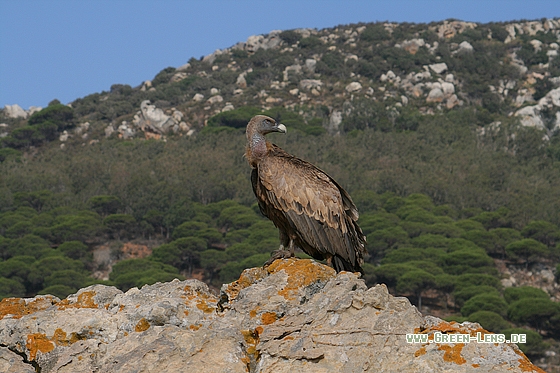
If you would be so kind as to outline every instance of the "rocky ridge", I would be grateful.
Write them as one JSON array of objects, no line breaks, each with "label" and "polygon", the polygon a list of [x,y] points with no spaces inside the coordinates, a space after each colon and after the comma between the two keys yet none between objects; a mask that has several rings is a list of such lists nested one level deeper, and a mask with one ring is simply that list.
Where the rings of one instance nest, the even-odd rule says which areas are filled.
[{"label": "rocky ridge", "polygon": [[7,298],[0,302],[0,370],[6,372],[181,372],[195,370],[201,372],[450,372],[544,372],[529,361],[516,345],[507,343],[437,343],[411,344],[406,342],[406,333],[427,334],[432,340],[435,332],[446,334],[488,334],[477,323],[448,323],[430,316],[423,317],[407,299],[389,295],[383,284],[368,288],[356,274],[344,272],[337,274],[330,268],[310,260],[289,259],[275,262],[270,267],[246,269],[237,281],[222,286],[220,297],[213,295],[204,283],[194,280],[167,282],[131,289],[125,293],[113,287],[96,285],[85,288],[63,300],[47,295],[29,299]]},{"label": "rocky ridge", "polygon": [[[322,44],[318,52],[306,57],[298,54],[303,48],[298,40],[293,45],[281,39],[281,31],[275,30],[265,35],[253,35],[246,40],[228,48],[220,49],[200,59],[202,64],[187,63],[170,72],[167,84],[157,86],[149,79],[133,91],[158,92],[170,85],[195,77],[220,80],[220,74],[236,76],[235,83],[224,89],[208,87],[184,99],[179,107],[156,107],[156,103],[143,102],[128,114],[135,119],[104,123],[106,137],[115,134],[124,139],[141,136],[161,138],[165,133],[183,133],[189,135],[204,126],[210,116],[247,105],[259,106],[266,110],[278,105],[293,109],[302,105],[315,106],[324,105],[329,108],[328,118],[323,125],[332,133],[338,132],[342,117],[352,110],[352,102],[358,98],[387,101],[387,109],[410,105],[417,106],[421,112],[427,114],[473,104],[464,88],[465,77],[444,61],[422,65],[420,73],[416,67],[411,71],[383,70],[379,79],[361,75],[357,66],[365,62],[363,47],[359,42],[369,24],[358,24],[318,30],[308,28],[292,30],[302,38],[312,38]],[[521,125],[540,128],[548,138],[560,128],[560,77],[551,75],[548,70],[548,63],[541,63],[536,69],[526,65],[518,55],[520,49],[514,45],[521,38],[529,38],[534,52],[544,52],[550,61],[558,57],[560,28],[560,20],[556,19],[503,23],[503,29],[506,34],[503,44],[512,46],[504,62],[518,70],[520,77],[489,82],[486,87],[502,101],[512,102],[510,115],[519,117]],[[460,21],[445,21],[424,26],[440,39],[434,41],[426,40],[419,35],[402,40],[391,41],[386,49],[404,50],[411,55],[427,52],[439,60],[438,48],[447,43],[452,58],[480,53],[469,41],[448,43],[454,37],[466,32],[480,31],[489,40],[498,40],[487,25]],[[248,75],[256,71],[236,56],[240,53],[251,55],[268,50],[279,51],[286,59],[281,79],[270,81],[258,87],[248,81]],[[340,54],[344,59],[344,64],[354,65],[349,75],[334,79],[317,72],[317,67],[330,52]],[[41,108],[23,109],[17,105],[7,105],[2,112],[6,118],[25,118]],[[401,24],[384,22],[383,27],[390,35],[398,35]],[[549,85],[545,96],[536,98],[536,85],[545,82]],[[500,121],[481,127],[481,134],[499,129]],[[553,41],[545,42],[538,40],[538,33],[550,35]],[[7,124],[4,134],[9,134],[10,130]],[[102,95],[102,101],[112,94]]]}]

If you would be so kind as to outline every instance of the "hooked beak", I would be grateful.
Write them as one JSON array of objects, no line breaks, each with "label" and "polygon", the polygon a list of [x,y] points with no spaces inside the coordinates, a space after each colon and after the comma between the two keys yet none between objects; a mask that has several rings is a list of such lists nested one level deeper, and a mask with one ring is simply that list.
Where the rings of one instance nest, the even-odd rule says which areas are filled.
[{"label": "hooked beak", "polygon": [[287,129],[285,125],[281,124],[280,123],[277,127],[277,132],[283,133],[287,133]]}]

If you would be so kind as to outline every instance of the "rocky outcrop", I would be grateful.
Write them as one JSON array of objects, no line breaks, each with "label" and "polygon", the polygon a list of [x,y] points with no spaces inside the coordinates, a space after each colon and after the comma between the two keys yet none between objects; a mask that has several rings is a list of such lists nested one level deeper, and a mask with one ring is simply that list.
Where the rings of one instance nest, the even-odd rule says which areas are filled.
[{"label": "rocky outcrop", "polygon": [[5,115],[9,118],[27,118],[28,114],[25,110],[15,103],[14,105],[5,105],[4,110]]},{"label": "rocky outcrop", "polygon": [[52,296],[40,296],[30,299],[7,298],[0,302],[0,368],[6,372],[73,372],[309,372],[502,372],[541,371],[531,363],[515,345],[491,343],[406,343],[406,333],[427,334],[432,340],[435,332],[446,334],[488,334],[478,324],[466,323],[461,324],[449,323],[433,317],[423,317],[407,299],[390,296],[384,284],[369,288],[356,274],[344,272],[336,274],[333,269],[310,260],[290,259],[275,261],[270,267],[246,269],[237,281],[223,286],[219,297],[212,294],[204,283],[196,280],[175,281],[130,289],[126,294],[113,287],[94,285],[62,300]]},{"label": "rocky outcrop", "polygon": [[541,112],[547,109],[556,110],[560,105],[560,88],[556,88],[547,93],[536,105],[530,106],[526,106],[516,111],[514,115],[520,118],[521,125],[529,127],[535,127],[545,131],[548,138],[552,137],[554,132],[560,130],[560,111],[556,111],[555,117],[552,123],[550,123],[546,126],[541,116]]},{"label": "rocky outcrop", "polygon": [[183,114],[177,111],[174,111],[172,116],[166,115],[162,110],[151,104],[149,100],[146,100],[141,103],[140,110],[134,117],[134,124],[140,128],[143,132],[149,131],[160,134],[169,132],[173,128],[178,125],[182,118]]},{"label": "rocky outcrop", "polygon": [[[164,135],[170,132],[176,133],[180,131],[190,135],[194,132],[188,124],[183,121],[184,114],[176,109],[172,109],[171,115],[165,114],[163,110],[151,104],[149,100],[146,100],[141,103],[140,111],[135,114],[132,124],[124,121],[115,129],[112,124],[105,128],[105,136],[108,137],[117,132],[119,137],[126,140],[135,137],[138,129],[143,132],[146,138],[152,138],[159,139]],[[200,95],[200,101],[205,97]],[[194,100],[199,99],[196,94]]]},{"label": "rocky outcrop", "polygon": [[4,115],[9,118],[23,118],[23,119],[27,118],[32,115],[36,112],[41,111],[42,107],[32,106],[27,111],[22,108],[19,105],[15,104],[13,105],[5,105],[4,110]]}]

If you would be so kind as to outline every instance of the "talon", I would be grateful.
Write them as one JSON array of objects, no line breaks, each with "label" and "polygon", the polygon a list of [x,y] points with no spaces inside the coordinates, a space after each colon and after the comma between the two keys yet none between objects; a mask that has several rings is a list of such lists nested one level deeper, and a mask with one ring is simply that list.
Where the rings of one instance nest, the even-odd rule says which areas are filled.
[{"label": "talon", "polygon": [[266,267],[273,263],[275,260],[280,259],[286,259],[294,256],[294,252],[286,249],[282,246],[277,250],[272,253],[270,258],[264,263],[263,267]]}]

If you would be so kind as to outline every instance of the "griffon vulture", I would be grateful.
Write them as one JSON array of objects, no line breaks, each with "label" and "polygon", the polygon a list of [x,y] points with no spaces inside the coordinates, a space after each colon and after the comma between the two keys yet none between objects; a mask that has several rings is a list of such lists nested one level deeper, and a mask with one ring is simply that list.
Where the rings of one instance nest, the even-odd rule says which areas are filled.
[{"label": "griffon vulture", "polygon": [[338,272],[343,271],[362,272],[361,264],[366,253],[365,245],[366,239],[357,222],[359,215],[357,209],[348,193],[334,180],[324,172],[310,163],[289,154],[279,147],[265,139],[265,135],[274,132],[286,133],[286,127],[268,116],[258,115],[249,120],[246,131],[247,143],[245,156],[252,168],[251,178],[253,190],[257,198],[260,210],[279,229],[281,246],[264,265],[270,264],[276,259],[294,256],[294,249],[299,248],[317,260],[325,260]]}]

